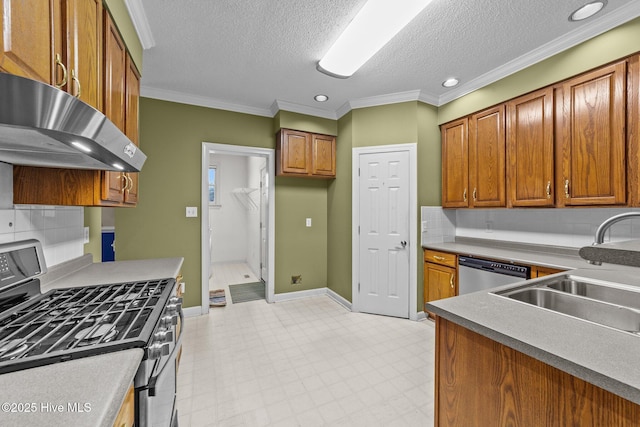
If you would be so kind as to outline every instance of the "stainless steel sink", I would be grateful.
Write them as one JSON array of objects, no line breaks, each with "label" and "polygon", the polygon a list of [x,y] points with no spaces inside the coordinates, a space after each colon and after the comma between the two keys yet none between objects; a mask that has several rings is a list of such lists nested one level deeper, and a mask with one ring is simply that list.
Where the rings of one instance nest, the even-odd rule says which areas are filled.
[{"label": "stainless steel sink", "polygon": [[493,292],[498,295],[577,318],[631,333],[640,334],[640,289],[626,288],[620,284],[601,282],[567,274],[510,289]]}]

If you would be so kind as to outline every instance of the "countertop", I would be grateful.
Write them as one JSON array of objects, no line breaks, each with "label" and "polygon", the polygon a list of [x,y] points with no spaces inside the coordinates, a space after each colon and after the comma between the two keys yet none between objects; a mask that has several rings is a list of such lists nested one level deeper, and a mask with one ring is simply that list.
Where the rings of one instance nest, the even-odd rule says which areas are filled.
[{"label": "countertop", "polygon": [[[640,352],[640,336],[635,335],[584,321],[499,296],[487,291],[481,291],[460,296],[431,302],[426,307],[435,314],[510,347],[640,405],[640,370],[637,365]],[[588,268],[573,270],[569,274],[600,280],[606,280],[640,288],[640,269],[635,267],[623,267],[604,263],[600,268]],[[524,284],[522,282],[492,289],[492,291],[515,288]],[[563,261],[546,265],[561,267],[571,267]],[[539,279],[533,279],[529,283],[545,280],[552,276],[547,276]],[[560,276],[568,273],[558,273],[554,276]]]},{"label": "countertop", "polygon": [[536,265],[552,268],[568,270],[585,267],[588,263],[579,256],[579,249],[555,246],[542,245],[469,238],[457,238],[455,242],[433,243],[426,243],[421,246],[425,249],[432,249],[469,256],[485,257],[499,261]]},{"label": "countertop", "polygon": [[0,425],[20,427],[27,426],[97,426],[112,427],[129,386],[132,382],[143,355],[143,349],[131,349],[123,351],[79,359],[0,375]]},{"label": "countertop", "polygon": [[[17,413],[5,412],[5,406],[0,407],[0,426],[71,426],[75,425],[100,426],[112,426],[129,386],[132,382],[144,353],[142,349],[132,349],[78,359],[0,375],[0,405],[16,403],[16,410],[24,408],[20,404],[27,404],[36,411],[30,413],[22,412]],[[40,277],[42,292],[50,289],[168,278],[178,276],[184,258],[169,258],[101,263],[93,263],[91,255],[86,255],[50,268],[48,272]],[[88,404],[90,411],[73,412],[67,404]]]}]

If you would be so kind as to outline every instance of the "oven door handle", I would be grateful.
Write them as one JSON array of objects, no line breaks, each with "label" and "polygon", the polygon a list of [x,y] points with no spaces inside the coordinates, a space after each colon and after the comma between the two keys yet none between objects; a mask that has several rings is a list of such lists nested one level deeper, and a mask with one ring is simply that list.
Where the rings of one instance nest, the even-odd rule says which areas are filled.
[{"label": "oven door handle", "polygon": [[[148,389],[149,396],[155,396],[155,386],[157,382],[159,377],[162,376],[169,363],[165,363],[158,374],[149,378],[148,385],[144,388]],[[171,353],[168,358],[169,361],[173,360],[173,363],[175,363],[177,357],[177,353],[181,347],[182,337],[182,329],[180,335],[176,340],[175,345]],[[181,330],[184,323],[184,317],[181,309],[179,312],[181,323]]]}]

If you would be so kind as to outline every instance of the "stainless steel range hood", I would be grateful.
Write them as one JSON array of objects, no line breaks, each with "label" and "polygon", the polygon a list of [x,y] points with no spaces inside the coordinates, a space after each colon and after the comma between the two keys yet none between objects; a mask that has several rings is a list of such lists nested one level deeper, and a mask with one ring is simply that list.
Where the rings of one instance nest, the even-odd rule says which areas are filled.
[{"label": "stainless steel range hood", "polygon": [[136,146],[103,114],[92,107],[67,93],[52,86],[33,80],[0,72],[0,161],[17,165],[22,165],[63,168],[89,169],[140,172],[147,156]]}]

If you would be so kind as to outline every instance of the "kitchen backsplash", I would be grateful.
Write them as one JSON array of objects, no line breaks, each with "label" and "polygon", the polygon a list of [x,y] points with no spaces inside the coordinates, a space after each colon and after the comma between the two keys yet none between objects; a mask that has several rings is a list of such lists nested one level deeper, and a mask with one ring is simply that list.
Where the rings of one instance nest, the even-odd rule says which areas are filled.
[{"label": "kitchen backsplash", "polygon": [[83,255],[84,248],[83,243],[84,211],[83,207],[25,206],[17,206],[13,209],[0,209],[0,243],[4,243],[34,238],[42,243],[46,262],[49,267]]},{"label": "kitchen backsplash", "polygon": [[[426,232],[422,232],[422,243],[431,243],[452,241],[457,237],[477,238],[579,248],[592,244],[596,228],[606,219],[619,213],[640,210],[625,208],[543,209],[462,209],[454,210],[437,207],[421,207],[423,228],[426,225]],[[605,241],[620,241],[640,238],[640,219],[633,219],[614,224],[605,237]]]}]

